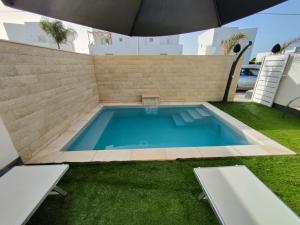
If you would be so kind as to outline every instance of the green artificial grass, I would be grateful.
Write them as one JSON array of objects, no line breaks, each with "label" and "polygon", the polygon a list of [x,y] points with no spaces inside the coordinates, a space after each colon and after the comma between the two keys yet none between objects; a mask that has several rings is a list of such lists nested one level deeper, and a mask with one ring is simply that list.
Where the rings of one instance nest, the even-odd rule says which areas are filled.
[{"label": "green artificial grass", "polygon": [[[72,164],[69,170],[59,184],[63,188],[68,191],[67,197],[49,196],[29,221],[30,225],[92,225],[96,224],[103,225],[211,225],[219,224],[207,201],[198,201],[197,197],[201,190],[194,176],[192,169],[198,167],[233,165],[246,165],[291,208],[300,216],[300,156],[275,156],[273,157],[225,158],[213,159],[196,159],[153,162],[119,162],[92,164]],[[218,107],[266,135],[300,154],[300,118],[290,114],[285,119],[281,118],[282,112],[278,110],[251,103],[231,103],[225,104],[213,103]]]}]

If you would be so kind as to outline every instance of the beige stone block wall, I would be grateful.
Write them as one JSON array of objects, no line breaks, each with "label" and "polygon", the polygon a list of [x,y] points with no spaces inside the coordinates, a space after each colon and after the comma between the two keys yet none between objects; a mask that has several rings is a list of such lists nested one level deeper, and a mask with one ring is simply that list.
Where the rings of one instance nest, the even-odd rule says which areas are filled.
[{"label": "beige stone block wall", "polygon": [[[141,101],[141,94],[150,94],[160,95],[162,101],[179,101],[188,102],[197,101],[220,101],[223,96],[228,76],[232,64],[233,56],[97,56],[94,57],[95,71],[96,78],[99,91],[99,97],[101,102],[136,102]],[[239,73],[236,73],[230,93],[230,99],[233,99],[234,94]],[[239,71],[240,65],[239,65],[236,71]]]},{"label": "beige stone block wall", "polygon": [[[83,114],[95,107],[100,101],[107,102],[140,102],[142,94],[159,94],[162,101],[218,101],[222,99],[229,71],[233,60],[232,56],[96,56],[92,56],[5,41],[0,41],[0,116],[3,120],[12,138],[19,155],[25,160],[29,159],[51,141],[61,134]],[[231,90],[231,99],[232,99],[239,73],[237,71]]]},{"label": "beige stone block wall", "polygon": [[66,130],[80,115],[90,110],[98,104],[98,93],[94,73],[94,68],[92,56],[50,49],[4,41],[0,41],[0,114],[13,140],[15,146],[18,152],[23,159],[29,159],[35,152],[40,150],[43,146]]}]

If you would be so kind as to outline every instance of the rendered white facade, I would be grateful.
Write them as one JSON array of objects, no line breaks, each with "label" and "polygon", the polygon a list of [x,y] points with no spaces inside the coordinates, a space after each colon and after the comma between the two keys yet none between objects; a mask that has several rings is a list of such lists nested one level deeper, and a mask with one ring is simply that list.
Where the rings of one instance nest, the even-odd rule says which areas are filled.
[{"label": "rendered white facade", "polygon": [[272,55],[272,52],[259,52],[261,53],[257,53],[255,61],[257,63],[262,63],[262,62],[266,56]]},{"label": "rendered white facade", "polygon": [[[299,54],[300,52],[300,42],[297,42],[290,46],[285,50],[284,54],[292,54],[294,53]],[[257,53],[256,58],[256,63],[261,63],[264,59],[267,56],[272,55],[272,54],[271,50],[270,52],[263,52]]]},{"label": "rendered white facade", "polygon": [[131,37],[119,34],[99,31],[96,30],[90,33],[90,42],[89,46],[90,54],[97,55],[182,55],[182,45],[179,44],[179,35],[168,36],[158,37]]},{"label": "rendered white facade", "polygon": [[[240,33],[243,33],[248,37],[240,42],[242,48],[247,45],[251,40],[254,46],[257,32],[257,28],[254,28],[240,29],[236,27],[220,27],[222,28],[217,28],[208,30],[202,33],[198,36],[198,55],[222,55],[224,54],[222,45],[225,40],[229,39],[232,35]],[[248,64],[251,59],[252,47],[250,47],[244,54],[244,60],[243,64]]]},{"label": "rendered white facade", "polygon": [[[281,80],[275,97],[274,102],[280,105],[285,106],[292,100],[298,97],[300,97],[300,75],[299,77],[300,71],[300,54],[291,54],[289,64],[286,69],[285,73],[285,77],[284,75]],[[291,106],[299,109],[300,111],[300,99],[298,99],[291,104]]]},{"label": "rendered white facade", "polygon": [[[40,19],[45,18],[40,15],[19,10],[18,10],[4,6],[0,0],[0,39],[13,41],[35,45],[45,46],[42,40],[38,41],[32,36],[38,36],[39,32],[38,30]],[[88,44],[88,40],[87,31],[91,30],[91,28],[84,26],[76,24],[62,21],[66,27],[71,27],[77,32],[77,36],[73,43],[74,43],[74,51],[80,53],[89,53]],[[29,25],[31,26],[35,26],[36,28],[33,28],[28,31],[26,29],[25,35],[28,35],[28,39],[22,38],[19,29],[24,31],[23,27],[27,27],[23,25],[31,23],[35,23],[37,25]],[[6,24],[14,24],[19,25],[14,28],[19,30],[11,30],[7,31],[5,25]],[[14,40],[12,40],[8,37],[14,37]],[[57,48],[55,44],[53,48]],[[61,47],[65,50],[64,46]],[[36,31],[38,33],[32,33]]]},{"label": "rendered white facade", "polygon": [[[47,35],[40,27],[39,22],[24,22],[23,24],[9,23],[4,22],[3,25],[5,29],[8,40],[10,40],[16,42],[30,44],[35,45],[52,48],[57,48],[57,45],[52,38]],[[74,44],[74,37],[69,37],[67,42],[63,44],[60,45],[61,49],[71,51],[75,51]]]}]

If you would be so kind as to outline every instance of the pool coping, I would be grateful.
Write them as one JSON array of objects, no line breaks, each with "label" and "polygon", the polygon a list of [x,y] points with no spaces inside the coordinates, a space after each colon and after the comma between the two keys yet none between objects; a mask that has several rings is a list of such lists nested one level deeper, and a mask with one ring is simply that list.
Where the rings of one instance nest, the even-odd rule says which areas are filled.
[{"label": "pool coping", "polygon": [[245,145],[202,147],[191,147],[169,148],[138,149],[112,150],[108,150],[68,151],[63,151],[64,147],[75,137],[82,131],[104,106],[142,106],[142,103],[102,103],[89,112],[84,115],[73,125],[47,146],[36,154],[33,158],[25,162],[29,164],[53,163],[72,162],[99,162],[122,161],[137,161],[160,160],[170,160],[194,158],[236,157],[259,156],[290,155],[297,155],[296,153],[262,134],[209,103],[205,102],[162,102],[160,106],[188,106],[203,105],[224,121],[230,126],[246,137],[249,142],[254,144]]}]

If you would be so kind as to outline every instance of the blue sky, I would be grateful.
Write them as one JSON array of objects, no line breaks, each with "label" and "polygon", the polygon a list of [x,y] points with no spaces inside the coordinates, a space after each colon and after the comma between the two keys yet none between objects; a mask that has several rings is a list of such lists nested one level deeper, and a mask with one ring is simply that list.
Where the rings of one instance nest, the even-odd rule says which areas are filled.
[{"label": "blue sky", "polygon": [[[258,31],[255,43],[253,47],[253,51],[252,55],[255,56],[257,52],[270,51],[274,44],[284,42],[295,37],[300,36],[300,16],[290,16],[270,15],[257,14],[250,16],[228,24],[224,26],[244,28],[257,27]],[[197,53],[197,37],[200,32],[193,32],[195,33],[184,34],[180,36],[180,41],[183,45],[183,53],[188,55],[192,55]],[[300,0],[290,0],[288,1],[268,9],[262,12],[296,13],[300,13]]]}]

